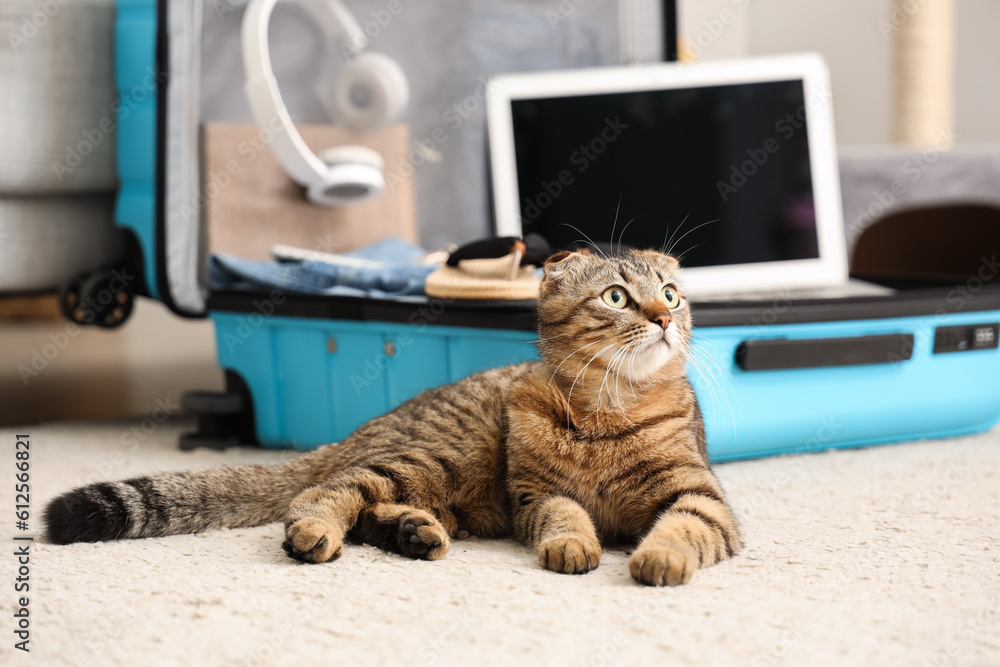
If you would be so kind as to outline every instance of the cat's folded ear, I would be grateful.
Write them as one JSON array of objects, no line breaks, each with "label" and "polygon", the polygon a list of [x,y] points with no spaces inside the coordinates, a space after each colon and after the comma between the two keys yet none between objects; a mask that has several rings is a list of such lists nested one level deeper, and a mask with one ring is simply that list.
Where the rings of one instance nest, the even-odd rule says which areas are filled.
[{"label": "cat's folded ear", "polygon": [[582,263],[583,256],[580,252],[562,251],[550,256],[544,263],[544,272],[546,277],[554,280],[558,280]]}]

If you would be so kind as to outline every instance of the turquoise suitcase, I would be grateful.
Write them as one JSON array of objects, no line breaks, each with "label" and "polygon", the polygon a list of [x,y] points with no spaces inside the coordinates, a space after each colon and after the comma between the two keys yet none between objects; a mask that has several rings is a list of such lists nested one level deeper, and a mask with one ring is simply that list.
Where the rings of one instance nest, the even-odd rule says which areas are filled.
[{"label": "turquoise suitcase", "polygon": [[[723,460],[969,434],[985,430],[1000,421],[1000,349],[996,348],[1000,319],[1000,289],[985,288],[965,298],[957,290],[927,289],[908,291],[891,297],[694,305],[694,354],[688,369],[704,412],[710,457]],[[232,392],[242,395],[252,417],[255,440],[265,446],[307,449],[343,438],[364,422],[393,408],[427,388],[458,380],[479,370],[534,358],[535,320],[531,305],[481,308],[438,301],[417,305],[290,297],[275,305],[264,296],[232,292],[212,296],[209,313],[216,326],[220,364],[226,368]]]}]

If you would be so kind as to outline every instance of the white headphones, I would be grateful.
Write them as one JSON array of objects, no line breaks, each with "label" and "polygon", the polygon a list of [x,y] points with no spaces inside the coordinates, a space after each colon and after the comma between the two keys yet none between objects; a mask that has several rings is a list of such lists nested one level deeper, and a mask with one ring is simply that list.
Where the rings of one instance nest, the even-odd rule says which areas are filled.
[{"label": "white headphones", "polygon": [[[274,131],[270,147],[281,165],[291,178],[306,188],[309,201],[320,206],[336,206],[361,201],[379,194],[386,187],[383,174],[384,162],[379,152],[364,146],[340,146],[327,149],[316,155],[308,148],[292,122],[279,90],[271,64],[268,41],[268,28],[272,11],[279,0],[250,0],[242,24],[242,48],[246,79],[245,89],[251,110],[258,126]],[[403,111],[409,99],[409,89],[406,77],[399,65],[389,57],[378,53],[364,53],[339,69],[331,83],[329,106],[337,121],[353,130],[369,129],[390,121]],[[295,0],[308,10],[329,40],[360,48],[368,40],[352,13],[338,0]]]}]

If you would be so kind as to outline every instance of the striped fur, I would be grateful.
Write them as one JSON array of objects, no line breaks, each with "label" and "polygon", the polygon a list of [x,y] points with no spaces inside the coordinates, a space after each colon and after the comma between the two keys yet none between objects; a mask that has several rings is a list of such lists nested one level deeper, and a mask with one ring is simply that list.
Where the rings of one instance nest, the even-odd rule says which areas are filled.
[{"label": "striped fur", "polygon": [[[79,488],[53,500],[45,511],[49,540],[61,543],[156,536],[285,521],[285,552],[294,559],[317,563],[339,559],[345,539],[368,543],[408,557],[432,560],[445,557],[453,538],[512,536],[536,551],[541,566],[558,572],[583,573],[599,566],[602,544],[636,543],[629,567],[635,580],[655,586],[687,583],[695,569],[729,558],[741,549],[740,531],[707,460],[701,413],[684,369],[690,346],[691,316],[678,281],[677,260],[651,251],[628,251],[611,258],[564,252],[548,260],[539,298],[539,361],[492,370],[422,394],[392,412],[367,423],[341,443],[326,446],[280,467],[250,466],[154,476]],[[629,294],[626,308],[612,308],[600,296],[613,285]],[[680,294],[680,305],[669,309],[660,294],[666,284]]]}]

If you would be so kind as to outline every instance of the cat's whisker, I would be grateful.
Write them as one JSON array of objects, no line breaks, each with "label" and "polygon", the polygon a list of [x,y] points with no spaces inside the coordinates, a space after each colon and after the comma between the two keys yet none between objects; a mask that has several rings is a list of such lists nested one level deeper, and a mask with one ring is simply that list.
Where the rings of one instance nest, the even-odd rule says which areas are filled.
[{"label": "cat's whisker", "polygon": [[712,380],[715,384],[722,399],[719,403],[718,411],[722,413],[722,404],[724,404],[729,413],[735,439],[737,436],[737,427],[734,412],[730,401],[725,391],[715,378],[713,373],[708,368],[708,373],[712,376]]},{"label": "cat's whisker", "polygon": [[[604,385],[613,366],[614,361],[621,352],[621,348],[620,350],[616,350],[608,364],[605,375],[599,387],[596,404],[597,402],[596,418],[598,423],[600,423],[600,418],[601,396],[603,391]],[[609,390],[609,401],[613,403],[613,398]]]},{"label": "cat's whisker", "polygon": [[689,253],[698,247],[707,243],[708,242],[701,242],[689,247],[682,252],[675,254],[674,257],[680,258],[684,258]]},{"label": "cat's whisker", "polygon": [[573,241],[570,245],[577,244],[589,245],[593,245],[593,242],[586,239],[578,238]]},{"label": "cat's whisker", "polygon": [[742,411],[742,407],[733,384],[734,380],[730,372],[718,359],[719,354],[715,347],[708,341],[704,339],[698,339],[703,343],[709,346],[715,354],[713,354],[704,349],[698,350],[699,353],[708,356],[707,363],[715,367],[720,373],[728,386],[729,392],[716,380],[720,392],[725,399],[730,412],[733,424],[734,436],[737,437],[737,427],[730,397],[735,401],[737,410],[743,415]]},{"label": "cat's whisker", "polygon": [[557,365],[550,377],[549,383],[551,383],[559,369],[566,361],[583,349],[590,346],[604,342],[605,342],[611,338],[606,337],[584,345],[578,348],[565,357],[559,365]]},{"label": "cat's whisker", "polygon": [[[707,360],[699,356],[705,352],[692,347],[689,357],[692,361],[697,360],[697,365],[707,386],[712,393],[713,399],[720,407],[723,400],[730,414],[734,431],[734,435],[737,429],[735,417],[730,400],[725,390],[719,382],[711,368],[715,361]],[[711,388],[709,380],[714,383],[718,392],[718,396]],[[720,395],[722,400],[718,400]]]},{"label": "cat's whisker", "polygon": [[697,337],[696,340],[701,343],[708,346],[715,353],[709,355],[715,366],[719,370],[726,381],[731,391],[731,394],[736,401],[737,407],[740,411],[742,416],[742,410],[735,389],[735,380],[728,369],[720,360],[722,356],[719,351],[708,339],[701,337]]},{"label": "cat's whisker", "polygon": [[693,211],[694,206],[693,204],[681,222],[675,229],[674,233],[670,234],[670,238],[668,240],[667,236],[670,232],[670,226],[667,224],[664,238],[664,242],[660,249],[660,252],[666,253],[666,249],[673,237],[673,234],[677,233],[685,223]]},{"label": "cat's whisker", "polygon": [[610,238],[612,245],[614,241],[614,234],[620,212],[621,205],[623,196],[623,192],[620,192],[619,201],[617,205],[616,212],[613,225],[611,232]]},{"label": "cat's whisker", "polygon": [[624,235],[630,225],[637,220],[639,216],[635,216],[624,226],[622,231],[619,235],[617,246],[617,253],[620,254],[621,252],[621,246]]},{"label": "cat's whisker", "polygon": [[694,232],[703,227],[718,221],[722,218],[717,218],[700,224],[694,227],[686,232],[671,243],[667,250],[666,254],[671,254],[674,247],[688,235]]},{"label": "cat's whisker", "polygon": [[688,347],[685,350],[686,361],[692,365],[697,369],[709,392],[713,402],[717,406],[719,402],[716,397],[715,390],[715,384],[710,382],[711,378],[705,366],[704,360],[697,356],[692,348]]},{"label": "cat's whisker", "polygon": [[638,341],[633,341],[636,343],[629,358],[629,364],[627,373],[630,389],[634,400],[635,397],[635,387],[633,382],[634,372],[634,361],[639,349]]},{"label": "cat's whisker", "polygon": [[571,404],[572,393],[581,374],[585,372],[587,368],[600,354],[617,344],[617,342],[613,342],[595,354],[577,374],[568,394],[567,402]]},{"label": "cat's whisker", "polygon": [[[707,355],[709,360],[720,373],[728,386],[735,399],[736,397],[736,393],[734,384],[735,380],[728,369],[717,359],[718,351],[707,341],[702,340],[701,342],[710,346],[716,354],[710,354],[707,350],[700,350],[701,354]],[[738,399],[736,404],[739,405]]]},{"label": "cat's whisker", "polygon": [[713,420],[720,419],[722,407],[722,401],[716,391],[716,382],[704,364],[704,362],[694,355],[689,353],[688,360],[695,368],[698,372],[708,392],[713,405],[713,414],[711,415]]},{"label": "cat's whisker", "polygon": [[[619,411],[626,420],[628,420],[628,416],[624,409],[624,403],[621,398],[621,370],[628,357],[628,354],[631,343],[623,349],[623,354],[620,356],[615,365],[614,374],[615,392],[618,404],[617,406]],[[609,388],[609,396],[610,394],[610,386]]]},{"label": "cat's whisker", "polygon": [[634,342],[628,361],[628,365],[626,373],[629,381],[629,386],[633,401],[636,397],[636,393],[637,389],[635,384],[634,375],[635,368],[634,365],[641,346],[641,341],[637,339]]},{"label": "cat's whisker", "polygon": [[[621,408],[623,404],[620,393],[621,387],[621,371],[629,357],[629,351],[635,342],[633,341],[624,348],[625,352],[622,357],[617,366],[615,382],[617,397],[619,402],[620,410],[627,419],[627,416]],[[629,377],[629,382],[631,385],[631,378]],[[634,398],[634,390],[633,392],[633,400]],[[627,372],[626,375],[628,377]]]},{"label": "cat's whisker", "polygon": [[559,223],[562,225],[567,226],[573,229],[582,235],[602,256],[605,260],[610,261],[608,257],[592,239],[584,232],[577,227],[569,223]]},{"label": "cat's whisker", "polygon": [[718,392],[719,388],[716,380],[706,365],[704,360],[697,356],[693,351],[689,351],[687,361],[696,369],[706,388],[712,401],[714,409],[718,411],[722,403]]},{"label": "cat's whisker", "polygon": [[[609,362],[604,378],[599,388],[598,397],[598,418],[599,420],[600,402],[600,397],[605,384],[606,384],[610,374],[614,367],[617,359],[623,356],[628,350],[628,346],[626,346],[616,351]],[[609,401],[614,402],[610,385],[609,387]],[[619,403],[619,411],[621,407]],[[620,400],[620,393],[619,395],[619,402]]]}]

